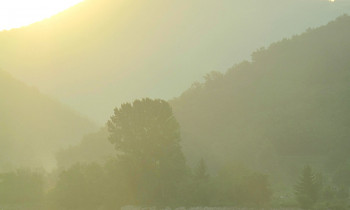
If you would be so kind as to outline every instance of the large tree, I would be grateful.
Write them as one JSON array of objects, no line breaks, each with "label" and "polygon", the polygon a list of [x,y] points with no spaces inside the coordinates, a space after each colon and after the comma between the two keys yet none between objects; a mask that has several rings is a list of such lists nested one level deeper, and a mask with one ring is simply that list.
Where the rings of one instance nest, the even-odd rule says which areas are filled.
[{"label": "large tree", "polygon": [[122,104],[120,108],[116,108],[113,115],[108,123],[110,134],[110,142],[114,144],[118,154],[118,158],[125,166],[125,170],[129,175],[131,188],[134,189],[135,202],[139,204],[150,204],[159,203],[160,205],[174,202],[175,195],[178,191],[177,184],[183,177],[186,171],[185,159],[180,146],[180,130],[178,122],[174,117],[170,106],[165,100],[154,100],[146,98],[147,99],[137,100],[132,103],[128,103]]}]

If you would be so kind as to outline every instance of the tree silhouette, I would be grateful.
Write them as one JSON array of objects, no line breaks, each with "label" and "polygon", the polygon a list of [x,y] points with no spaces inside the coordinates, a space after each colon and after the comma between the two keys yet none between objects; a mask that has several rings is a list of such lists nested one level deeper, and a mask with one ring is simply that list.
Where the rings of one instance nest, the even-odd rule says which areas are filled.
[{"label": "tree silhouette", "polygon": [[136,202],[143,204],[158,204],[160,205],[172,203],[176,198],[177,188],[177,184],[185,174],[186,170],[185,159],[180,146],[180,131],[178,122],[174,117],[170,106],[165,100],[152,100],[147,98],[140,100],[135,100],[132,104],[128,103],[122,105],[114,110],[114,114],[108,124],[110,135],[109,141],[115,145],[119,160],[125,163],[125,169],[129,174],[134,192]]},{"label": "tree silhouette", "polygon": [[319,196],[320,188],[320,184],[312,170],[310,166],[305,166],[302,173],[301,177],[300,177],[299,181],[295,187],[295,194],[298,202],[301,208],[305,209],[309,209],[312,208],[317,201]]},{"label": "tree silhouette", "polygon": [[210,181],[210,177],[208,173],[207,172],[207,167],[205,162],[203,158],[199,161],[199,162],[197,166],[194,171],[193,178],[193,182],[190,188],[191,188],[191,194],[192,204],[196,206],[206,206],[210,205],[211,199],[211,194],[213,191]]}]

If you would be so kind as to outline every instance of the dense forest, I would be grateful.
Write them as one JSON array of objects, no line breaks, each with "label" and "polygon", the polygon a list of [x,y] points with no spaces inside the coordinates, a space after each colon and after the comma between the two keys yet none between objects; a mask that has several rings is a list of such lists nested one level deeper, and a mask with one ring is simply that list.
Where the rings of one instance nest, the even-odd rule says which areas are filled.
[{"label": "dense forest", "polygon": [[[348,39],[350,32],[350,16],[343,16],[325,26],[309,30],[302,34],[273,44],[267,49],[260,49],[252,54],[252,62],[246,61],[236,65],[224,74],[213,72],[207,75],[205,83],[196,83],[179,97],[171,101],[175,114],[181,125],[186,150],[189,156],[194,156],[194,160],[207,156],[213,161],[212,165],[216,165],[227,159],[227,155],[243,160],[252,165],[262,166],[260,161],[270,164],[271,168],[277,168],[272,164],[291,165],[284,161],[293,161],[300,158],[324,165],[326,161],[335,160],[328,165],[336,168],[335,162],[343,163],[347,161],[348,141],[350,133],[347,127],[350,117],[347,111],[350,102],[347,98],[349,89],[348,82],[350,61],[347,57],[350,51],[350,43]],[[192,152],[196,150],[207,153],[198,154]],[[282,161],[278,164],[275,160]]]},{"label": "dense forest", "polygon": [[[170,104],[163,100],[142,99],[136,100],[132,103],[126,103],[115,109],[113,115],[107,124],[110,147],[115,148],[114,155],[103,162],[86,162],[82,161],[66,168],[60,167],[50,173],[45,173],[39,170],[20,170],[0,174],[0,202],[3,208],[15,207],[27,209],[115,209],[129,205],[160,208],[186,206],[236,206],[263,207],[269,205],[272,193],[267,176],[261,173],[250,170],[242,164],[232,162],[222,167],[214,177],[209,174],[205,162],[202,158],[194,168],[190,168],[186,163],[186,159],[182,151],[180,126],[173,114]],[[95,139],[92,135],[84,141],[82,145],[90,138]]]},{"label": "dense forest", "polygon": [[304,33],[276,42],[265,48],[261,48],[251,54],[251,59],[237,64],[223,73],[214,71],[204,76],[204,81],[196,82],[179,96],[170,100],[143,98],[124,102],[110,111],[110,118],[100,128],[77,112],[16,79],[4,71],[0,72],[0,209],[53,210],[109,210],[131,207],[160,209],[165,208],[220,207],[224,208],[345,210],[350,208],[350,131],[348,127],[350,120],[349,80],[350,76],[350,16],[343,15],[323,26],[309,29]]}]

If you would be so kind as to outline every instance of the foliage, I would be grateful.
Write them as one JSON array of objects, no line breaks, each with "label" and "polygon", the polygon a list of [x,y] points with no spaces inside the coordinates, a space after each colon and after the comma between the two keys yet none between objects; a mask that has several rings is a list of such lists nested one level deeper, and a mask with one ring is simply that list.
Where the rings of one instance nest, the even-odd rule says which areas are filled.
[{"label": "foliage", "polygon": [[[60,152],[57,157],[60,166],[58,179],[53,181],[54,185],[48,196],[44,197],[44,184],[42,175],[27,170],[0,174],[0,204],[11,205],[15,204],[22,205],[45,202],[45,198],[49,199],[53,209],[116,209],[124,205],[157,206],[215,206],[268,207],[272,197],[268,174],[278,177],[285,175],[290,182],[294,181],[296,168],[307,160],[322,165],[329,158],[328,173],[332,180],[328,187],[323,189],[320,177],[312,171],[310,166],[305,167],[295,187],[295,198],[303,209],[348,209],[350,165],[344,164],[349,158],[348,150],[350,133],[347,124],[349,120],[348,109],[350,102],[347,98],[350,61],[342,56],[349,54],[349,17],[343,17],[328,25],[271,45],[267,50],[263,48],[252,54],[252,61],[237,65],[224,74],[213,72],[205,76],[205,82],[195,84],[179,98],[172,101],[176,115],[181,123],[185,139],[183,143],[187,156],[192,161],[204,156],[192,172],[187,168],[181,145],[180,127],[168,102],[161,100],[144,99],[124,104],[114,110],[114,114],[108,123],[109,139],[115,148],[116,157],[106,162],[100,155],[111,152],[112,145],[105,143],[108,135],[106,130],[85,137],[81,144]],[[69,113],[41,95],[16,82],[7,86],[21,93],[10,98],[14,103],[3,100],[0,104],[4,109],[1,115],[15,120],[10,125],[7,120],[0,120],[2,147],[15,148],[23,143],[11,134],[21,131],[20,136],[34,133],[31,138],[39,137],[37,142],[27,148],[31,152],[49,136],[65,140],[50,127],[44,134],[37,135],[37,128],[23,126],[35,121],[21,122],[21,118],[43,121],[57,117],[49,111],[36,118],[36,110],[21,109],[27,92],[53,107],[63,113],[60,122],[54,123],[57,127],[73,118]],[[77,130],[90,124],[81,119]],[[64,133],[70,131],[69,124],[64,124]],[[239,160],[242,164],[234,164],[228,160]],[[12,113],[20,114],[15,117],[9,117]],[[6,88],[0,94],[7,95]],[[275,185],[280,180],[272,179]]]},{"label": "foliage", "polygon": [[56,154],[57,166],[61,169],[70,167],[75,164],[80,162],[83,163],[95,163],[93,162],[104,164],[110,157],[114,156],[115,151],[111,144],[108,140],[108,131],[106,127],[104,127],[97,132],[91,133],[84,136],[79,144],[63,149],[59,150]]},{"label": "foliage", "polygon": [[207,167],[205,162],[204,159],[201,159],[198,164],[194,171],[191,182],[189,186],[190,191],[190,195],[189,195],[191,200],[190,203],[193,206],[207,206],[211,205],[211,201],[213,188],[213,184],[210,176],[207,171]]},{"label": "foliage", "polygon": [[113,209],[125,205],[152,206],[205,206],[229,204],[235,206],[246,206],[259,207],[266,206],[269,202],[272,195],[266,175],[250,171],[242,165],[238,166],[231,164],[220,171],[218,176],[212,177],[207,170],[206,162],[202,158],[192,173],[187,169],[180,145],[180,133],[179,126],[168,103],[162,100],[141,99],[131,103],[123,104],[120,108],[116,108],[114,114],[108,124],[110,134],[109,139],[115,147],[117,156],[111,159],[103,166],[99,164],[77,164],[61,172],[55,187],[51,193],[52,205],[65,209]]},{"label": "foliage", "polygon": [[295,192],[296,198],[299,203],[300,207],[304,209],[309,209],[313,207],[316,203],[320,197],[321,185],[319,181],[316,176],[312,170],[310,166],[305,166],[302,172],[302,174],[299,180],[299,181],[295,187]]},{"label": "foliage", "polygon": [[105,190],[107,185],[105,173],[101,166],[97,164],[89,164],[87,165],[77,164],[62,172],[59,177],[55,188],[50,192],[50,196],[52,200],[54,207],[59,207],[59,209],[72,209],[70,210],[97,209],[104,205],[104,197],[107,195]]},{"label": "foliage", "polygon": [[266,206],[270,203],[272,195],[272,191],[269,184],[267,176],[263,174],[251,171],[241,164],[233,164],[231,163],[226,165],[221,168],[218,175],[215,180],[216,198],[215,203],[216,205],[239,206],[244,207],[248,206],[253,207],[262,207]]},{"label": "foliage", "polygon": [[125,167],[124,169],[131,179],[133,184],[129,186],[133,189],[136,204],[151,204],[163,205],[173,203],[179,194],[177,187],[179,182],[184,178],[187,169],[185,163],[185,159],[181,150],[180,144],[180,131],[178,122],[174,117],[170,106],[165,100],[159,100],[143,99],[141,100],[135,100],[132,104],[128,103],[122,105],[121,107],[114,110],[114,114],[108,124],[110,135],[110,141],[114,144],[118,154],[118,158]]},{"label": "foliage", "polygon": [[13,172],[0,174],[0,205],[20,205],[37,204],[42,202],[44,198],[44,178],[42,174],[38,172],[34,172],[29,170],[19,170],[15,172]]},{"label": "foliage", "polygon": [[171,101],[175,115],[181,125],[182,132],[186,134],[183,139],[184,145],[183,149],[189,163],[193,166],[200,157],[206,158],[209,170],[215,169],[217,165],[229,159],[239,160],[256,170],[263,166],[264,172],[271,174],[279,181],[284,182],[280,177],[289,176],[289,172],[295,163],[296,168],[303,166],[306,160],[310,158],[317,159],[313,164],[324,164],[332,151],[337,156],[331,165],[344,163],[349,157],[349,142],[350,132],[346,125],[350,118],[348,109],[350,102],[348,95],[350,73],[349,69],[350,61],[345,55],[350,54],[350,43],[348,38],[350,34],[350,16],[344,16],[326,25],[306,32],[288,39],[284,39],[269,46],[253,53],[251,61],[245,61],[234,66],[223,75],[211,73],[205,77],[205,82],[197,84],[177,98]]}]

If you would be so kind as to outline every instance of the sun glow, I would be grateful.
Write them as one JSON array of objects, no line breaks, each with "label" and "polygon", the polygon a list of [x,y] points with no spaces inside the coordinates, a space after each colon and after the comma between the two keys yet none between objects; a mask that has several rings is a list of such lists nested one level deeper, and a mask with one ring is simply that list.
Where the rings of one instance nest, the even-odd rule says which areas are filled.
[{"label": "sun glow", "polygon": [[58,13],[84,0],[0,0],[0,30],[6,30],[20,27],[25,26],[38,21],[42,20]]}]

